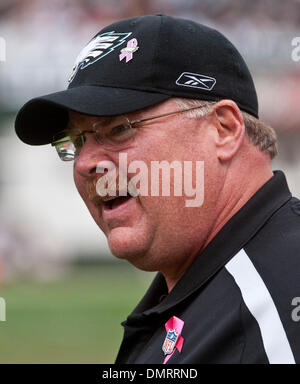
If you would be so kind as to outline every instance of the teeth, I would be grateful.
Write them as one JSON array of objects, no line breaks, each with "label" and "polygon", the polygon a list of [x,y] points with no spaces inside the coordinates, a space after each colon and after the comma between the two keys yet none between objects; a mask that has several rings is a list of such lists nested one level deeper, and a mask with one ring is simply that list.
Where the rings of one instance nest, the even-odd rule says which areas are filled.
[{"label": "teeth", "polygon": [[120,196],[104,196],[106,197],[101,197],[101,200],[105,202],[110,201],[119,197]]}]

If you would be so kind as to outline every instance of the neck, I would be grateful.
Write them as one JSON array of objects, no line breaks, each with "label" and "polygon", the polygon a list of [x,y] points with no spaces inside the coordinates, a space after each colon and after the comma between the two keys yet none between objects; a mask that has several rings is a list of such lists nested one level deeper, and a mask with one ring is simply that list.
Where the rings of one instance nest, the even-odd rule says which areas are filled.
[{"label": "neck", "polygon": [[[274,175],[271,169],[265,169],[264,172],[259,173],[255,172],[252,175],[248,173],[245,174],[247,177],[238,181],[239,185],[233,188],[231,183],[230,186],[231,186],[226,198],[224,199],[218,215],[212,229],[209,234],[204,243],[202,249],[204,249],[220,230],[229,220],[232,217],[237,213],[258,190]],[[235,189],[239,190],[238,194],[234,194]],[[251,183],[248,182],[251,180]]]},{"label": "neck", "polygon": [[237,174],[231,174],[227,173],[225,179],[221,192],[214,208],[215,218],[210,227],[199,248],[199,243],[193,254],[188,257],[184,258],[183,262],[174,274],[170,274],[170,271],[162,271],[168,287],[168,292],[171,291],[200,252],[208,245],[221,229],[247,202],[251,197],[274,175],[268,163],[268,167],[263,161],[262,164],[257,164],[252,167],[247,167],[247,170],[241,169],[237,178]]}]

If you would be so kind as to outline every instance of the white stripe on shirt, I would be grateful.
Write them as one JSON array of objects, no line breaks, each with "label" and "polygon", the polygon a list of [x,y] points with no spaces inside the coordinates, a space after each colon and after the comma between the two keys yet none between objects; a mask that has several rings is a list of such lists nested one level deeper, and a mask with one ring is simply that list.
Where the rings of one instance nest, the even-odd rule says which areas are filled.
[{"label": "white stripe on shirt", "polygon": [[261,277],[243,248],[227,263],[225,267],[232,276],[239,287],[244,301],[247,307],[256,320],[259,326],[265,350],[270,364],[295,364],[295,360],[282,323],[275,305],[271,296]]}]

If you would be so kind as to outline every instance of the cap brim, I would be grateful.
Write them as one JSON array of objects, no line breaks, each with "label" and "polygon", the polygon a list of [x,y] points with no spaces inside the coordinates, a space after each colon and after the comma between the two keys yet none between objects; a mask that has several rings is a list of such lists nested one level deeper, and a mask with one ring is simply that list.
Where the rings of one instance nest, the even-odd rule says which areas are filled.
[{"label": "cap brim", "polygon": [[22,107],[17,115],[15,123],[15,127],[18,137],[27,144],[36,145],[48,144],[52,142],[55,134],[65,128],[68,121],[68,110],[70,110],[93,116],[113,116],[120,115],[136,111],[159,103],[170,98],[170,95],[127,89],[93,86],[79,86],[55,93],[32,99]]}]

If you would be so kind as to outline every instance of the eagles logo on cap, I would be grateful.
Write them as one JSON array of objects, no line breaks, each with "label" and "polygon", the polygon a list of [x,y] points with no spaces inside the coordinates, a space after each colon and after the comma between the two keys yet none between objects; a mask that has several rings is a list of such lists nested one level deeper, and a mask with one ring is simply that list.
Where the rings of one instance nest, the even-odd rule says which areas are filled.
[{"label": "eagles logo on cap", "polygon": [[112,32],[108,32],[95,36],[82,50],[76,59],[71,75],[68,81],[71,82],[79,69],[84,69],[89,65],[93,64],[97,61],[113,51],[117,47],[124,43],[125,39],[131,35],[131,32],[125,33],[115,33],[113,30]]}]

